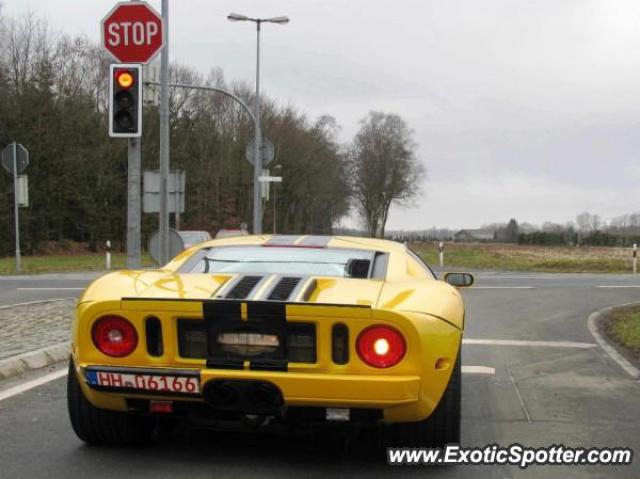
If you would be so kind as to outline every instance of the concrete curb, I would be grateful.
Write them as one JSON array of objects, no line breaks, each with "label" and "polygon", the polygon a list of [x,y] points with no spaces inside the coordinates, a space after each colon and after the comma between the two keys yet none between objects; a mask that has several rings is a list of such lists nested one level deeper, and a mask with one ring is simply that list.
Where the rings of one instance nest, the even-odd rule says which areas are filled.
[{"label": "concrete curb", "polygon": [[0,379],[6,379],[23,373],[30,370],[39,369],[56,363],[65,361],[69,358],[70,352],[70,341],[61,343],[7,358],[0,361]]},{"label": "concrete curb", "polygon": [[640,370],[633,365],[619,350],[617,345],[605,335],[600,332],[600,324],[602,319],[616,309],[623,309],[629,307],[636,307],[640,305],[638,302],[631,302],[609,307],[603,309],[595,312],[589,315],[587,324],[590,332],[600,347],[627,373],[634,379],[640,379]]}]

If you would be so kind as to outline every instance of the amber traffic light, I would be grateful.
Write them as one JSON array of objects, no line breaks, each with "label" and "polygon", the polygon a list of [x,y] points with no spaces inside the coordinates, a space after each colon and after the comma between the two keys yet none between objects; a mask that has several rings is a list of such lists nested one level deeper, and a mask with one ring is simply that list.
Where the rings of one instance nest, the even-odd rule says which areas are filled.
[{"label": "amber traffic light", "polygon": [[134,64],[112,64],[110,70],[109,124],[109,135],[113,137],[140,137],[142,130],[142,81],[141,66]]}]

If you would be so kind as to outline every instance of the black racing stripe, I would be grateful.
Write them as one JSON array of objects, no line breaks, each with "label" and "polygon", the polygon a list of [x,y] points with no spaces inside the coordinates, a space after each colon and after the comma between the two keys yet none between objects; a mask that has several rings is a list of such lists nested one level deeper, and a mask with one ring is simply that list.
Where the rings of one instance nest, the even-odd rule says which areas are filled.
[{"label": "black racing stripe", "polygon": [[221,351],[217,341],[217,335],[222,331],[242,321],[241,314],[241,302],[235,301],[216,300],[203,302],[203,316],[206,323],[207,333],[207,367],[215,369],[243,369],[243,360],[235,358],[229,358]]},{"label": "black racing stripe", "polygon": [[249,366],[250,370],[283,371],[287,371],[288,367],[288,362],[286,356],[287,349],[286,308],[285,303],[267,301],[247,302],[247,318],[249,323],[255,325],[264,334],[276,334],[281,341],[276,351],[263,358],[255,358],[250,361]]}]

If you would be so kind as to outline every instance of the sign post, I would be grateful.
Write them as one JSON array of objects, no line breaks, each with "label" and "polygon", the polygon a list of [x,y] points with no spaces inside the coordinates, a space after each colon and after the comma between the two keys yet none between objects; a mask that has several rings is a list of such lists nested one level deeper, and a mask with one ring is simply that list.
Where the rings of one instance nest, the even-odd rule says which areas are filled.
[{"label": "sign post", "polygon": [[[164,46],[166,33],[163,20],[157,12],[145,2],[137,1],[117,3],[112,10],[103,18],[101,26],[102,42],[105,49],[120,63],[146,64],[152,60]],[[127,196],[128,200],[127,219],[127,266],[131,268],[141,267],[141,207],[140,192],[141,170],[141,151],[139,138],[128,138],[128,185]]]},{"label": "sign post", "polygon": [[19,203],[20,199],[19,180],[18,175],[25,170],[29,163],[29,158],[28,151],[23,145],[13,142],[4,149],[2,153],[2,164],[5,169],[13,175],[14,187],[14,213],[15,235],[15,268],[17,273],[21,272],[21,260],[19,222]]},{"label": "sign post", "polygon": [[444,265],[444,245],[442,241],[440,241],[438,246],[439,254],[439,261],[440,267],[443,267]]},{"label": "sign post", "polygon": [[633,246],[633,274],[637,274],[637,243],[634,243]]}]

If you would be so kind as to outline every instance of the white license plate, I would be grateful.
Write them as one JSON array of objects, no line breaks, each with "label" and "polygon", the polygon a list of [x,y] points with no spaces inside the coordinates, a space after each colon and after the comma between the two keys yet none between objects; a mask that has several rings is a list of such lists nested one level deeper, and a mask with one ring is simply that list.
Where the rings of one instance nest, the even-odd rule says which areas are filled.
[{"label": "white license plate", "polygon": [[125,373],[107,371],[86,370],[86,376],[87,380],[90,385],[120,389],[134,389],[153,392],[167,392],[174,393],[195,394],[200,392],[200,387],[199,378],[194,376],[161,375]]}]

